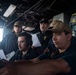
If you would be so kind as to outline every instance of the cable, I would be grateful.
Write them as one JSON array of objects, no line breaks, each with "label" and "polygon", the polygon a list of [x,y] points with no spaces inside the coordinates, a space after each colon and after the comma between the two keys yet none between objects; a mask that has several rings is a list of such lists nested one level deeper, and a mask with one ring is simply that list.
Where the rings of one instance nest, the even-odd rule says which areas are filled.
[{"label": "cable", "polygon": [[28,12],[32,9],[38,5],[36,4],[38,4],[44,0],[41,0],[39,1],[34,5],[30,8],[28,10],[24,11],[24,13],[19,16],[19,17],[15,19],[7,25],[7,27],[14,22],[24,15],[24,14]]},{"label": "cable", "polygon": [[56,1],[57,0],[54,0],[50,6],[48,7],[51,8]]}]

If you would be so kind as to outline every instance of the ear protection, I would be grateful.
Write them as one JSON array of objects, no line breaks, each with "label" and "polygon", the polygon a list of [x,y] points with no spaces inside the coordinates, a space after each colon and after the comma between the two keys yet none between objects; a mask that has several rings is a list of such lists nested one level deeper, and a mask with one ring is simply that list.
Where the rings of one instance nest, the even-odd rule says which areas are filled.
[{"label": "ear protection", "polygon": [[28,45],[32,46],[32,40],[30,39],[26,39],[27,43],[27,46],[30,46]]}]

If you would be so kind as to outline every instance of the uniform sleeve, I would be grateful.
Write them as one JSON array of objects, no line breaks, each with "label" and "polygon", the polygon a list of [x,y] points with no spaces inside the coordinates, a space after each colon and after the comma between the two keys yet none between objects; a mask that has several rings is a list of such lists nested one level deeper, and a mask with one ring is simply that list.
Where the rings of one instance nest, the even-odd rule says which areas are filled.
[{"label": "uniform sleeve", "polygon": [[51,52],[49,51],[47,52],[46,52],[38,56],[38,59],[42,60],[46,59],[50,59]]},{"label": "uniform sleeve", "polygon": [[69,65],[71,69],[72,74],[75,75],[76,75],[76,53],[72,53],[70,54],[66,57],[62,57],[62,59],[64,59]]}]

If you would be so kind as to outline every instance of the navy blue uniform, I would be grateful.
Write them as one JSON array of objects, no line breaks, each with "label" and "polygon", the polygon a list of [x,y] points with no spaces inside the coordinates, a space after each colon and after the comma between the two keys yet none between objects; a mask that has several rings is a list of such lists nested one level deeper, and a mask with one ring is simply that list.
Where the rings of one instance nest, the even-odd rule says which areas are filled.
[{"label": "navy blue uniform", "polygon": [[45,53],[39,56],[38,58],[42,60],[45,59],[59,59],[59,58],[63,59],[68,63],[71,68],[71,72],[68,74],[56,74],[59,75],[76,75],[76,46],[75,48],[76,44],[76,38],[73,37],[71,41],[71,44],[65,52],[59,53],[60,52],[55,53],[52,57],[52,55],[51,51]]},{"label": "navy blue uniform", "polygon": [[48,44],[48,43],[51,38],[51,32],[47,30],[48,31],[42,32],[44,33],[40,32],[41,33],[37,34],[37,36],[42,46],[36,48],[36,50],[39,54],[39,55],[43,53],[45,49]]},{"label": "navy blue uniform", "polygon": [[30,48],[24,56],[22,56],[22,51],[18,50],[17,51],[14,56],[10,59],[10,61],[21,60],[27,60],[32,59],[38,56],[39,55],[35,52],[36,51]]},{"label": "navy blue uniform", "polygon": [[14,32],[10,32],[12,33],[8,34],[5,36],[0,44],[0,48],[3,49],[3,50],[5,54],[5,55],[13,51],[17,52],[16,51],[18,50],[18,46],[17,41],[18,37],[16,36]]}]

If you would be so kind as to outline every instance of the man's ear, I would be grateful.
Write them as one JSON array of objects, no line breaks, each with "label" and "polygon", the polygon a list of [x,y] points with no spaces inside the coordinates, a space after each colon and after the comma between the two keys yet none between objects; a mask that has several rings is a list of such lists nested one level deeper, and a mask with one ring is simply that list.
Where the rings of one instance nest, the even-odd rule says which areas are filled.
[{"label": "man's ear", "polygon": [[68,40],[71,40],[72,36],[72,34],[67,34]]}]

